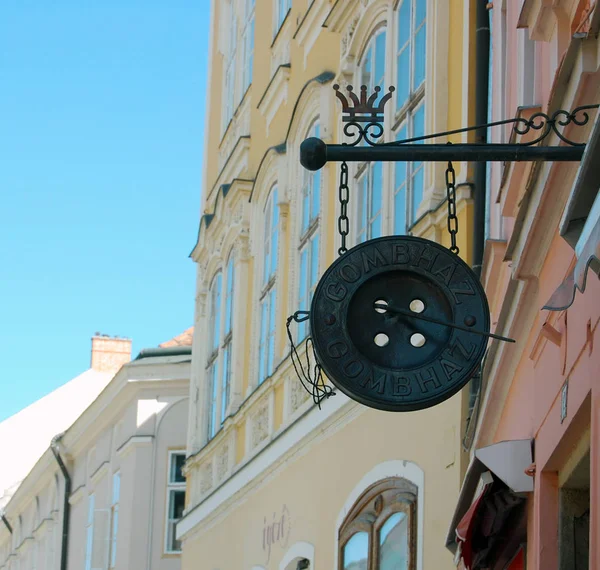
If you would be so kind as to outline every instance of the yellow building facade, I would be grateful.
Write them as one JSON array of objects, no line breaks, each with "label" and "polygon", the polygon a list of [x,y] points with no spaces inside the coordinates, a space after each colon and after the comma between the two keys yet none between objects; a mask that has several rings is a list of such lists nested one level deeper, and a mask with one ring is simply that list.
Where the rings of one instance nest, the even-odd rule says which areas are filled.
[{"label": "yellow building facade", "polygon": [[[187,463],[187,506],[177,532],[182,544],[182,569],[321,569],[453,568],[451,556],[443,545],[466,466],[461,446],[469,404],[466,390],[435,407],[419,412],[396,414],[367,409],[339,393],[316,406],[294,373],[286,327],[286,318],[299,309],[307,310],[319,277],[336,257],[341,242],[337,232],[339,164],[329,164],[314,174],[301,168],[298,147],[305,138],[316,135],[328,143],[343,142],[341,112],[332,85],[397,86],[386,109],[384,139],[390,141],[472,125],[474,8],[468,0],[213,0],[212,4],[202,221],[192,257],[198,265]],[[382,235],[412,233],[447,245],[444,164],[350,164],[350,245]],[[470,260],[471,192],[466,165],[456,164],[460,255]],[[303,357],[307,328],[295,323],[291,329]]]}]

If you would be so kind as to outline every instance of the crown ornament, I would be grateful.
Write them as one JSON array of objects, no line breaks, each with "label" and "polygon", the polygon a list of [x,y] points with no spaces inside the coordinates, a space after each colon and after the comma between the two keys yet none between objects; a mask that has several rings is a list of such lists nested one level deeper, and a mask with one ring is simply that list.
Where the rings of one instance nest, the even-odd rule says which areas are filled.
[{"label": "crown ornament", "polygon": [[374,91],[371,95],[367,97],[367,85],[362,85],[360,89],[360,97],[357,96],[352,85],[347,86],[348,95],[351,101],[352,106],[346,96],[342,93],[338,84],[332,86],[336,93],[336,97],[341,101],[343,117],[343,122],[362,123],[379,123],[383,121],[384,117],[384,108],[386,104],[391,98],[396,87],[390,86],[388,92],[380,100],[376,107],[375,102],[378,98],[381,91],[381,86],[375,86]]}]

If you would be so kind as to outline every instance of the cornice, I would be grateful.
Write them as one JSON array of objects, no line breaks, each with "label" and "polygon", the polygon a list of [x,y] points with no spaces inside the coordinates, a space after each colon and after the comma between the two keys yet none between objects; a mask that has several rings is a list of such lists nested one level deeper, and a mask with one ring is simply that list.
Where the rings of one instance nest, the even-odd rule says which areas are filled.
[{"label": "cornice", "polygon": [[139,447],[148,446],[153,444],[154,436],[150,435],[136,435],[129,438],[121,447],[117,449],[117,454],[120,458],[124,458],[137,448]]},{"label": "cornice", "polygon": [[267,123],[268,128],[279,108],[287,99],[287,86],[291,73],[291,63],[286,63],[278,66],[259,102],[257,108],[265,118]]},{"label": "cornice", "polygon": [[95,486],[108,472],[109,466],[109,461],[104,461],[96,470],[91,476],[90,479],[91,483]]}]

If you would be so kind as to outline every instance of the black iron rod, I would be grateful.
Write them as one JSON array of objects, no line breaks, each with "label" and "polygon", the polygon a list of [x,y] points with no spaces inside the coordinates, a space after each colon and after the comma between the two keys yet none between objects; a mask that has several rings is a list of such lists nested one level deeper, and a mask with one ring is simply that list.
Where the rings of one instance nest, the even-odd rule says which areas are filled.
[{"label": "black iron rod", "polygon": [[515,144],[455,144],[451,145],[441,144],[410,144],[394,146],[353,146],[337,144],[326,144],[318,138],[308,138],[301,144],[300,155],[301,165],[310,170],[319,170],[328,162],[346,161],[351,162],[382,161],[408,162],[413,161],[447,162],[448,160],[457,161],[480,161],[484,162],[499,161],[580,161],[586,145],[572,146],[526,146]]}]

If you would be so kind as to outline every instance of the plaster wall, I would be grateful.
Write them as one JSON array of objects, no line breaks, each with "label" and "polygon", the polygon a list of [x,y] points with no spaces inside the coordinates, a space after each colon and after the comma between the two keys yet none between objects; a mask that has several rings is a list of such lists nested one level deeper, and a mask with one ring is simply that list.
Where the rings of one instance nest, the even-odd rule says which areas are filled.
[{"label": "plaster wall", "polygon": [[[497,347],[488,359],[482,402],[474,448],[501,441],[530,438],[534,440],[534,492],[528,496],[527,568],[559,568],[560,489],[583,453],[589,450],[591,471],[589,478],[591,514],[590,535],[590,568],[600,568],[600,441],[598,429],[600,380],[600,354],[597,349],[600,333],[600,284],[590,270],[585,293],[577,292],[572,306],[564,311],[549,311],[541,309],[576,264],[575,253],[559,233],[560,220],[578,173],[579,164],[547,163],[537,165],[495,164],[492,169],[491,237],[500,241],[488,245],[485,271],[493,324],[517,340],[516,345]],[[550,9],[541,2],[527,1],[522,11],[515,2],[494,3],[493,23],[494,78],[498,81],[493,101],[495,119],[515,116],[525,90],[533,94],[533,111],[554,112],[557,108],[572,109],[580,105],[600,102],[600,80],[597,36],[572,38],[572,31],[581,27],[582,2],[572,1]],[[585,141],[596,118],[595,113],[587,126],[567,131],[574,140]],[[527,73],[527,42],[533,42],[534,64]],[[558,137],[550,137],[547,144],[559,144]],[[566,403],[562,393],[568,383]],[[504,135],[496,133],[498,143]]]},{"label": "plaster wall", "polygon": [[[419,522],[417,568],[453,568],[452,560],[443,547],[443,538],[447,529],[447,521],[457,496],[457,483],[461,476],[458,454],[460,395],[434,408],[415,414],[398,415],[367,410],[349,402],[310,438],[303,442],[284,460],[276,466],[267,466],[261,476],[251,480],[234,496],[223,495],[223,502],[200,521],[184,536],[182,564],[183,569],[239,568],[248,570],[257,567],[273,570],[281,569],[288,551],[295,543],[308,543],[315,549],[310,568],[337,568],[337,533],[344,516],[362,491],[380,478],[395,475],[411,478],[419,486],[418,509]],[[289,528],[281,539],[270,545],[263,531],[272,523],[279,520],[284,509],[289,520]],[[267,448],[252,461],[262,463],[268,452]],[[235,476],[244,479],[243,469]],[[425,446],[419,435],[428,438]],[[310,414],[324,413],[314,409]]]}]

